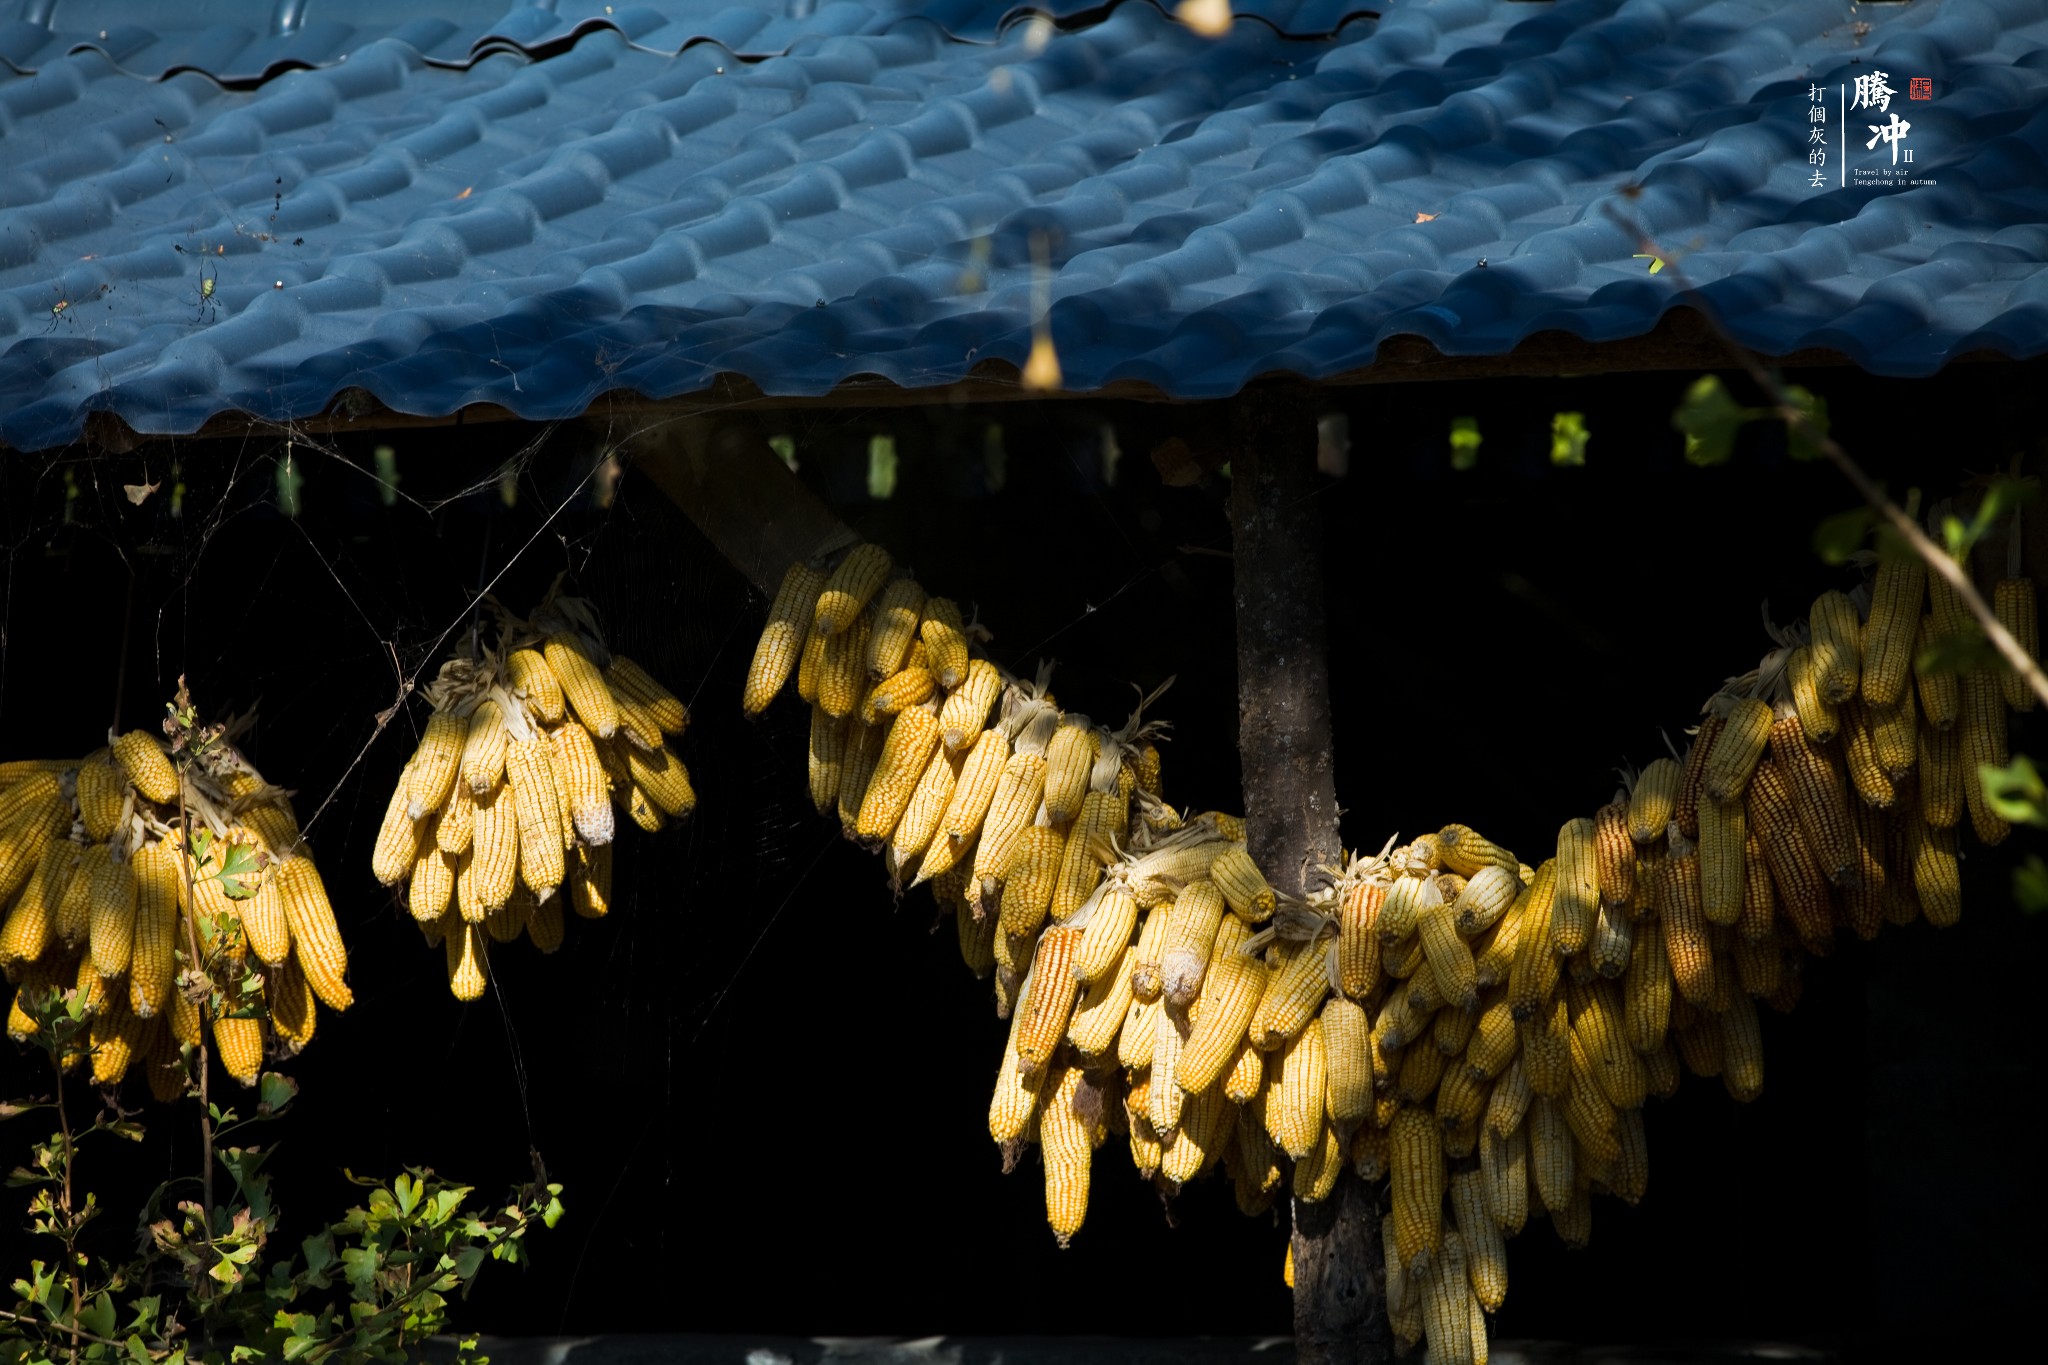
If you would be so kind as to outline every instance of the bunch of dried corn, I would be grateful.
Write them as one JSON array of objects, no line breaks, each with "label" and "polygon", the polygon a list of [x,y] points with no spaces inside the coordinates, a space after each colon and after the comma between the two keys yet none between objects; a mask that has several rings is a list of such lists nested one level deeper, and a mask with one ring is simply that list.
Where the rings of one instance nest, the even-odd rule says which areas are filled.
[{"label": "bunch of dried corn", "polygon": [[[1464,824],[1351,860],[1304,904],[1281,903],[1245,852],[1241,821],[1214,813],[1185,820],[1158,799],[1156,747],[1056,711],[1043,686],[1002,676],[973,716],[981,740],[961,755],[906,709],[862,708],[819,670],[842,631],[872,640],[891,610],[894,638],[958,633],[870,546],[833,572],[793,568],[764,633],[746,703],[757,714],[803,658],[798,689],[814,701],[810,775],[820,811],[838,810],[849,836],[888,850],[898,881],[930,881],[977,973],[995,972],[998,1009],[1011,1020],[988,1117],[1007,1166],[1031,1143],[1045,1154],[1048,1219],[1063,1246],[1085,1219],[1091,1149],[1120,1134],[1141,1176],[1168,1192],[1221,1167],[1247,1214],[1269,1209],[1284,1185],[1306,1202],[1327,1197],[1345,1159],[1363,1179],[1392,1181],[1392,1212],[1385,1225],[1390,1314],[1399,1337],[1430,1340],[1432,1360],[1485,1359],[1486,1318],[1506,1296],[1505,1238],[1545,1211],[1568,1246],[1587,1243],[1594,1192],[1638,1201],[1649,1178],[1642,1104],[1675,1093],[1683,1071],[1716,1078],[1745,1103],[1763,1088],[1757,1000],[1783,1012],[1798,1000],[1803,953],[1825,952],[1839,923],[1869,937],[1882,922],[1952,924],[1959,911],[1953,831],[1967,805],[1957,750],[2002,763],[2005,729],[1994,676],[1947,676],[1958,696],[1942,706],[1938,672],[1886,689],[1902,658],[1888,631],[1928,631],[1918,599],[1883,572],[1868,625],[1851,597],[1831,592],[1758,670],[1715,697],[1688,753],[1650,763],[1606,806],[1559,828],[1555,853],[1532,866]],[[911,707],[949,715],[967,663],[942,688],[911,642],[870,665],[870,696],[915,695]],[[1999,594],[2029,641],[2032,615],[2015,577]],[[1993,843],[2006,832],[1971,806],[1978,832]]]},{"label": "bunch of dried corn", "polygon": [[450,989],[459,1000],[476,1000],[486,985],[489,944],[527,936],[544,954],[557,950],[564,939],[563,899],[579,917],[600,918],[610,909],[614,807],[649,833],[692,814],[697,799],[686,767],[667,742],[688,724],[685,705],[637,664],[607,649],[587,601],[552,593],[526,622],[499,611],[496,645],[448,660],[425,692],[435,709],[387,804],[373,856],[373,872],[384,885],[403,888],[410,911],[429,942],[444,947]]},{"label": "bunch of dried corn", "polygon": [[7,1030],[19,1042],[37,1031],[34,1005],[52,992],[76,993],[87,1021],[61,1059],[67,1070],[85,1063],[99,1083],[113,1086],[138,1065],[158,1099],[174,1099],[185,1090],[187,1045],[197,1045],[204,1027],[226,1072],[242,1084],[254,1084],[265,1060],[293,1056],[313,1037],[318,1002],[340,1011],[350,1005],[345,953],[326,894],[284,790],[270,785],[219,731],[192,731],[177,764],[161,738],[141,730],[120,734],[85,759],[0,763],[0,966],[17,986]]}]

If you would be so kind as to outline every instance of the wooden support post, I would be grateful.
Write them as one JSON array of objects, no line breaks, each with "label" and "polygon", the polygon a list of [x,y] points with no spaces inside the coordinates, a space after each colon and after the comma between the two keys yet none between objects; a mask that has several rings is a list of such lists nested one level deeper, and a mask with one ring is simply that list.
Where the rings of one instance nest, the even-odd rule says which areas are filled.
[{"label": "wooden support post", "polygon": [[[1341,854],[1333,776],[1315,412],[1307,392],[1249,392],[1230,404],[1231,498],[1240,709],[1239,734],[1249,852],[1280,890],[1300,896],[1310,887],[1317,866],[1336,864]],[[1294,1203],[1295,1358],[1304,1365],[1379,1365],[1391,1358],[1376,1202],[1348,1168],[1330,1197],[1318,1204]]]}]

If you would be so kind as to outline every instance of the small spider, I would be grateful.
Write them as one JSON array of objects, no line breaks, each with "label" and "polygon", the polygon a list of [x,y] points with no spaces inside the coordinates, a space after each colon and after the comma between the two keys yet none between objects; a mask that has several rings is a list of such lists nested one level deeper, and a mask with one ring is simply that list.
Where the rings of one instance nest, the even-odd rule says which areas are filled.
[{"label": "small spider", "polygon": [[112,288],[111,284],[103,284],[75,300],[62,296],[50,310],[50,321],[45,330],[45,336],[55,330],[59,322],[72,322],[75,326],[75,320],[70,311],[77,304],[88,302],[99,297]]},{"label": "small spider", "polygon": [[195,322],[207,322],[209,313],[217,321],[218,307],[214,299],[217,280],[217,271],[209,275],[210,264],[202,262],[198,311]]}]

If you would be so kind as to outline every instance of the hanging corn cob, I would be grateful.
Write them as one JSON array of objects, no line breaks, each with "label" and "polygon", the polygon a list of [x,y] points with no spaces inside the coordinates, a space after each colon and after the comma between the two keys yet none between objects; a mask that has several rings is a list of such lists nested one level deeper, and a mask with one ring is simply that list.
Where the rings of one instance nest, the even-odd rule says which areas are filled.
[{"label": "hanging corn cob", "polygon": [[48,1006],[52,992],[71,992],[87,1020],[80,1048],[62,1059],[67,1069],[87,1061],[98,1084],[117,1085],[131,1069],[148,1067],[151,1094],[172,1099],[183,1093],[191,1053],[148,1043],[170,1018],[181,1044],[197,1045],[203,1028],[227,1075],[245,1085],[255,1084],[264,1061],[293,1057],[313,1036],[318,1002],[338,1011],[351,1005],[345,950],[286,792],[267,783],[231,742],[245,721],[201,727],[182,684],[159,736],[140,729],[121,733],[83,760],[0,763],[0,967],[17,983],[8,1029],[19,1040],[36,1030],[37,1005]]},{"label": "hanging corn cob", "polygon": [[[1134,1167],[1167,1195],[1220,1164],[1245,1212],[1263,1213],[1284,1181],[1305,1202],[1326,1197],[1347,1154],[1360,1178],[1395,1182],[1386,1229],[1390,1310],[1398,1334],[1460,1360],[1485,1352],[1485,1316],[1506,1294],[1503,1238],[1522,1230],[1533,1198],[1571,1246],[1590,1237],[1592,1193],[1638,1201],[1647,1189],[1646,1100],[1675,1093],[1683,1071],[1716,1078],[1742,1103],[1758,1098],[1765,1082],[1755,1000],[1785,1012],[1798,1000],[1801,954],[1828,952],[1839,915],[1866,936],[1884,922],[1952,923],[1959,912],[1955,835],[1974,762],[2003,754],[2004,720],[1996,675],[1961,679],[1957,705],[1916,704],[1931,680],[1901,672],[1925,612],[1911,572],[1888,574],[1880,626],[1864,628],[1859,594],[1825,593],[1806,620],[1771,632],[1774,652],[1711,699],[1691,747],[1624,775],[1624,791],[1591,817],[1566,822],[1539,868],[1462,823],[1348,861],[1303,903],[1278,894],[1246,852],[1241,820],[1217,813],[1184,817],[1158,799],[1156,721],[1110,729],[1054,706],[1045,676],[1017,679],[978,655],[985,633],[890,569],[887,556],[860,551],[859,571],[833,570],[844,595],[822,600],[827,565],[791,570],[756,657],[802,657],[829,638],[867,640],[873,696],[910,674],[905,708],[879,704],[835,716],[814,700],[811,773],[845,776],[832,799],[851,837],[886,850],[896,887],[930,882],[971,969],[995,975],[997,1006],[1012,1024],[990,1111],[1007,1166],[1034,1139],[1045,1149],[1049,1221],[1063,1246],[1085,1218],[1094,1115],[1124,1115]],[[786,669],[749,680],[745,708],[754,713]],[[2014,626],[2026,625],[2024,593],[2005,589]],[[1969,808],[1980,833],[2000,834],[1987,809]]]},{"label": "hanging corn cob", "polygon": [[[588,602],[559,594],[559,584],[526,622],[494,603],[497,641],[446,661],[424,693],[435,706],[387,804],[371,864],[378,881],[400,889],[427,939],[444,947],[451,990],[459,1000],[477,999],[487,983],[489,943],[525,935],[543,954],[557,951],[564,937],[560,895],[579,918],[602,918],[611,904],[610,849],[620,814],[651,833],[692,814],[697,798],[686,767],[669,744],[688,724],[687,708],[634,661],[608,650]],[[804,628],[824,578],[792,570],[756,663],[765,676],[787,677]]]}]

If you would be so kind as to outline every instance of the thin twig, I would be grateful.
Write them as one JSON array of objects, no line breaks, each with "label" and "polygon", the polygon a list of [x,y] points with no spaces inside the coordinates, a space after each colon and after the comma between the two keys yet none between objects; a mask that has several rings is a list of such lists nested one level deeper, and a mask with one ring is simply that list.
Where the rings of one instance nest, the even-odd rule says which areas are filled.
[{"label": "thin twig", "polygon": [[1905,511],[1892,501],[1839,444],[1817,426],[1755,354],[1733,338],[1685,277],[1681,267],[1638,225],[1627,222],[1610,205],[1609,216],[1634,233],[1646,251],[1662,262],[1683,289],[1696,295],[1697,310],[1717,339],[1768,396],[1785,422],[1819,449],[1928,567],[1956,591],[1993,647],[2043,704],[2048,706],[2048,675],[1998,619],[1976,587],[1967,569],[1931,540]]},{"label": "thin twig", "polygon": [[[76,1340],[126,1349],[127,1342],[104,1337],[81,1330],[74,1325],[72,1332]],[[29,1325],[38,1326],[42,1325],[40,1319],[6,1310],[0,1310],[0,1320]]]}]

